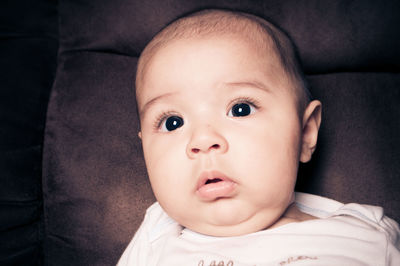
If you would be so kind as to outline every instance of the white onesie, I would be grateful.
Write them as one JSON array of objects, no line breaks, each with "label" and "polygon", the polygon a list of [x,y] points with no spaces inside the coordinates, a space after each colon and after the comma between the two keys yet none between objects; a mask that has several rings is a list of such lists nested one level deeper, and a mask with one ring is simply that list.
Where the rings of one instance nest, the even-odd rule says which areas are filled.
[{"label": "white onesie", "polygon": [[296,193],[296,204],[301,211],[320,218],[297,223],[291,223],[275,228],[235,237],[215,237],[199,234],[181,226],[167,215],[157,202],[148,208],[144,221],[120,259],[118,266],[151,266],[155,265],[192,266],[251,266],[284,265],[296,266],[305,265],[387,265],[400,266],[400,232],[398,224],[393,220],[383,215],[382,207],[356,204],[343,204],[333,200],[314,195],[302,193]]}]

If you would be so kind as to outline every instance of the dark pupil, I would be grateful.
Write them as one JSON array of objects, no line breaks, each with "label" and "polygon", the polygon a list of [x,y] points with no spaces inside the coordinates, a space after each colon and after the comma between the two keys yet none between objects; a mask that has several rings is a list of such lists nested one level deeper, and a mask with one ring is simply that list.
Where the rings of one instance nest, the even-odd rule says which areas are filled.
[{"label": "dark pupil", "polygon": [[167,117],[166,124],[166,128],[168,131],[172,131],[182,126],[183,124],[183,119],[177,116],[172,116],[168,118]]},{"label": "dark pupil", "polygon": [[246,116],[250,114],[251,110],[249,105],[245,103],[239,103],[241,104],[237,104],[232,107],[232,112],[233,116]]}]

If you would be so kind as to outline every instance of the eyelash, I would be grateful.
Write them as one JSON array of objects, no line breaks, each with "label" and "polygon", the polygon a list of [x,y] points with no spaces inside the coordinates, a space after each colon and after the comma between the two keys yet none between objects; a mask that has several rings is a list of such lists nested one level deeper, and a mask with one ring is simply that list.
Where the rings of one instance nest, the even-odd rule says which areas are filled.
[{"label": "eyelash", "polygon": [[228,106],[230,106],[229,109],[230,110],[234,105],[243,103],[251,105],[256,109],[259,109],[260,107],[259,102],[253,98],[249,97],[245,96],[247,97],[241,97],[237,98],[231,102]]},{"label": "eyelash", "polygon": [[155,121],[154,120],[153,128],[156,130],[160,129],[161,125],[165,119],[166,119],[171,116],[177,115],[177,113],[173,111],[167,111],[163,112],[159,115],[157,117]]},{"label": "eyelash", "polygon": [[[241,97],[237,98],[230,102],[229,107],[230,105],[229,110],[236,104],[245,103],[251,105],[255,108],[258,109],[260,108],[259,105],[258,101],[253,98],[249,97],[245,96],[247,97]],[[176,112],[172,111],[165,111],[158,115],[154,122],[153,127],[156,130],[160,129],[161,126],[165,119],[166,119],[171,116],[179,116]]]}]

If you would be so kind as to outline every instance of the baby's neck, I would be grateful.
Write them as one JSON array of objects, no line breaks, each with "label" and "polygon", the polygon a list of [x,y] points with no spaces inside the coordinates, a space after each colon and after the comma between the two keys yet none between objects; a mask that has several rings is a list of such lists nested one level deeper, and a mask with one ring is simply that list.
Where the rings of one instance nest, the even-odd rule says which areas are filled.
[{"label": "baby's neck", "polygon": [[318,219],[319,218],[302,212],[298,209],[298,208],[295,203],[291,203],[284,213],[274,224],[267,228],[268,229],[276,228],[281,226],[287,224],[295,222],[301,222],[314,219]]}]

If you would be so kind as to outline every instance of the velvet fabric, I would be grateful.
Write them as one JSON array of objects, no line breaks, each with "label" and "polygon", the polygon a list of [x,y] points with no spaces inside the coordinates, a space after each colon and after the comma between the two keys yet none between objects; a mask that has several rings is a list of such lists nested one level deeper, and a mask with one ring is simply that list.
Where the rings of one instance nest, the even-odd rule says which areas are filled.
[{"label": "velvet fabric", "polygon": [[[0,8],[1,41],[1,103],[0,198],[1,202],[0,265],[115,265],[142,220],[145,209],[155,200],[148,181],[138,134],[139,124],[134,96],[134,77],[138,56],[148,41],[161,29],[179,16],[205,8],[222,8],[248,12],[268,19],[290,35],[296,46],[309,81],[312,94],[323,102],[323,117],[317,149],[311,162],[300,167],[297,190],[330,197],[343,202],[355,202],[383,206],[390,217],[400,220],[400,124],[397,119],[400,115],[400,54],[399,49],[400,1],[338,0],[330,1],[310,0],[299,1],[287,0],[213,0],[194,1],[162,0],[141,1],[133,0],[60,0],[56,2],[43,0],[34,6],[28,2],[4,2],[7,9]],[[59,42],[56,74],[48,107],[46,125],[45,116],[48,96],[54,73],[57,43]],[[20,32],[32,34],[32,28],[41,38],[21,38]],[[9,33],[6,26],[12,24],[19,34]],[[41,151],[44,138],[43,158]],[[58,18],[55,8],[58,3]]]},{"label": "velvet fabric", "polygon": [[42,264],[43,219],[42,190],[42,152],[47,105],[52,84],[55,75],[58,45],[57,30],[57,3],[43,0],[33,1],[16,0],[18,1],[1,1],[0,6],[0,265],[37,265]]},{"label": "velvet fabric", "polygon": [[53,89],[47,121],[44,175],[45,225],[46,240],[45,260],[51,265],[113,265],[139,224],[145,207],[151,203],[153,199],[146,177],[141,147],[137,134],[138,124],[132,87],[136,59],[121,55],[92,52],[66,53],[60,57],[56,81]]}]

